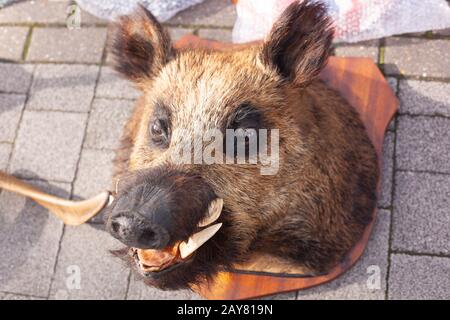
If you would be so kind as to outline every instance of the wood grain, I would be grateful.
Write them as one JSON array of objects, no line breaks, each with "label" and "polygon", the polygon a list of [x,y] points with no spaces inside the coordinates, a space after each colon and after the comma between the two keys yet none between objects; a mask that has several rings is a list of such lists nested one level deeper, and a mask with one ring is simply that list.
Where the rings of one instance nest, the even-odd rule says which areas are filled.
[{"label": "wood grain", "polygon": [[[330,57],[327,66],[321,74],[321,78],[331,87],[338,91],[359,113],[361,118],[365,125],[368,134],[375,147],[381,169],[382,150],[384,135],[388,125],[398,108],[398,101],[378,68],[370,58],[346,58]],[[319,276],[309,276],[305,274],[285,274],[270,272],[257,272],[250,270],[235,270],[231,272],[221,272],[210,284],[192,288],[207,299],[245,299],[261,297],[267,295],[304,289],[326,283],[338,277],[351,268],[362,255],[368,243],[375,221],[376,209],[373,213],[374,218],[371,224],[367,226],[362,238],[347,255],[344,260],[327,274]],[[174,46],[179,49],[203,48],[213,50],[234,50],[246,46],[256,44],[257,42],[246,44],[234,44],[205,40],[193,35],[187,35],[179,40]]]}]

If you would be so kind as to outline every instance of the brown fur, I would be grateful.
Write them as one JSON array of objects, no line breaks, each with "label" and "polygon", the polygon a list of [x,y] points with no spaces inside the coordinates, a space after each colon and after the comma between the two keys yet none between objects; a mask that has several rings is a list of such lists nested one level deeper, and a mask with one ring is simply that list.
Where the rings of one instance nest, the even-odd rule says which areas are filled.
[{"label": "brown fur", "polygon": [[[221,268],[229,267],[232,263],[243,262],[254,252],[275,255],[319,273],[325,272],[335,265],[361,236],[376,202],[376,182],[378,177],[376,155],[358,115],[346,101],[316,78],[326,61],[331,45],[332,31],[323,6],[306,1],[292,4],[277,22],[264,45],[233,52],[185,51],[176,52],[168,47],[168,36],[149,13],[142,14],[143,9],[133,16],[122,19],[116,34],[114,51],[119,71],[135,82],[142,91],[142,95],[125,129],[122,146],[116,157],[116,179],[154,169],[177,170],[201,177],[224,202],[225,209],[220,219],[224,226],[219,233],[198,250],[197,256],[185,266],[148,280],[151,284],[164,288],[184,287],[210,277]],[[161,104],[170,110],[171,128],[205,129],[223,126],[239,105],[248,102],[258,109],[267,128],[280,128],[280,168],[276,175],[260,175],[260,165],[194,165],[174,166],[170,161],[170,156],[181,137],[172,134],[169,148],[162,149],[151,144],[148,128],[156,106]]]}]

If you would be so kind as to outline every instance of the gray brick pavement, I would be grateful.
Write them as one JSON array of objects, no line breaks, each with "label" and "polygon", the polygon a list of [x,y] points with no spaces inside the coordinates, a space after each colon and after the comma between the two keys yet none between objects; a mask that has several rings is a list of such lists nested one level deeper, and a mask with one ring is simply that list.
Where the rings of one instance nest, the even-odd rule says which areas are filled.
[{"label": "gray brick pavement", "polygon": [[[62,240],[54,277],[52,284],[50,298],[57,299],[124,299],[126,295],[129,271],[118,258],[113,257],[108,251],[120,248],[121,244],[107,233],[96,229],[92,225],[87,224],[75,227],[66,226]],[[79,276],[79,281],[69,276]]]},{"label": "gray brick pavement", "polygon": [[42,111],[25,111],[23,117],[21,126],[15,144],[10,170],[23,177],[38,177],[42,179],[71,182],[74,178],[87,118],[86,114]]},{"label": "gray brick pavement", "polygon": [[404,74],[416,76],[437,77],[450,77],[450,68],[447,67],[450,65],[450,40],[431,40],[412,38],[402,38],[395,37],[386,39],[386,46],[384,55],[385,71],[389,74]]},{"label": "gray brick pavement", "polygon": [[379,40],[373,40],[369,41],[360,42],[355,44],[340,44],[335,48],[335,52],[336,56],[347,57],[367,57],[371,58],[374,62],[378,62],[379,48]]},{"label": "gray brick pavement", "polygon": [[132,99],[136,99],[139,95],[139,91],[135,88],[133,86],[130,81],[123,78],[114,70],[108,66],[102,66],[100,77],[96,91],[96,97],[101,98],[109,98]]},{"label": "gray brick pavement", "polygon": [[[29,199],[4,191],[0,191],[0,210],[1,214],[0,233],[0,253],[2,257],[0,261],[0,291],[38,296],[39,297],[47,297],[49,290],[63,226],[62,222],[48,213],[45,209]],[[70,185],[62,183],[31,182],[46,191],[67,198],[70,191]]]},{"label": "gray brick pavement", "polygon": [[10,93],[27,93],[30,87],[31,83],[34,66],[32,65],[19,64],[9,63],[0,63],[0,75],[2,75],[2,78],[0,82],[0,91]]},{"label": "gray brick pavement", "polygon": [[209,0],[181,12],[167,22],[168,24],[181,25],[189,25],[223,27],[233,27],[236,17],[236,10],[231,1],[217,0]]},{"label": "gray brick pavement", "polygon": [[33,30],[33,37],[26,60],[31,61],[67,62],[90,63],[100,63],[102,58],[104,45],[106,40],[106,28],[96,28],[88,27],[77,29],[39,27]]},{"label": "gray brick pavement", "polygon": [[393,220],[393,238],[392,247],[397,250],[433,254],[450,254],[450,230],[448,226],[450,225],[449,203],[450,195],[450,175],[443,175],[427,173],[409,172],[397,172],[395,183],[395,192]]},{"label": "gray brick pavement", "polygon": [[417,117],[403,116],[399,117],[397,132],[397,145],[396,152],[397,166],[399,169],[412,170],[422,170],[450,173],[450,164],[448,151],[450,150],[450,119],[446,118],[418,116]]},{"label": "gray brick pavement", "polygon": [[129,117],[134,106],[134,102],[127,100],[95,99],[89,122],[86,139],[86,148],[103,149],[114,149],[118,147],[122,132],[123,127],[126,121]]},{"label": "gray brick pavement", "polygon": [[21,60],[23,51],[29,28],[27,27],[9,26],[4,27],[0,27],[0,59]]},{"label": "gray brick pavement", "polygon": [[[83,149],[81,155],[76,179],[74,183],[74,194],[76,197],[89,198],[94,196],[105,190],[113,191],[114,186],[112,184],[113,162],[114,152],[110,150],[101,150]],[[103,215],[99,214],[92,218],[90,222],[103,223]]]},{"label": "gray brick pavement", "polygon": [[450,299],[450,277],[448,276],[450,268],[450,258],[437,257],[415,256],[400,254],[394,254],[391,259],[391,270],[389,278],[390,287],[389,288],[389,299]]},{"label": "gray brick pavement", "polygon": [[2,128],[0,135],[0,141],[5,142],[13,142],[15,138],[16,132],[24,106],[26,96],[21,94],[0,94],[0,128]]},{"label": "gray brick pavement", "polygon": [[22,1],[16,4],[4,8],[0,10],[0,23],[8,23],[17,24],[30,23],[28,24],[37,23],[65,23],[66,19],[66,10],[70,1],[58,1],[37,0],[33,1]]},{"label": "gray brick pavement", "polygon": [[394,145],[395,133],[391,132],[387,132],[385,138],[383,148],[383,154],[381,176],[381,184],[380,193],[378,201],[378,206],[383,208],[390,207],[392,203],[392,180],[394,161]]},{"label": "gray brick pavement", "polygon": [[60,64],[56,65],[52,64],[46,65],[37,65],[27,105],[27,110],[48,110],[63,111],[88,112],[94,95],[94,89],[99,71],[99,66],[72,65]]},{"label": "gray brick pavement", "polygon": [[0,170],[6,170],[8,163],[12,147],[12,145],[8,143],[0,143]]},{"label": "gray brick pavement", "polygon": [[450,83],[446,83],[430,81],[408,80],[402,80],[400,83],[400,91],[399,96],[401,104],[400,105],[400,113],[432,115],[440,115],[450,117]]}]

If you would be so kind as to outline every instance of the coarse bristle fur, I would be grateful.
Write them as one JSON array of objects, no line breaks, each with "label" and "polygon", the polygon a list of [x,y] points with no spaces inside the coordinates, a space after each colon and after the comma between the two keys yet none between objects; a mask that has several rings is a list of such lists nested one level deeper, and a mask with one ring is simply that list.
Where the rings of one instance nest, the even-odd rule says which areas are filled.
[{"label": "coarse bristle fur", "polygon": [[[251,251],[275,255],[319,273],[326,272],[340,261],[361,236],[376,204],[376,186],[378,175],[376,153],[355,110],[341,97],[316,78],[327,62],[333,35],[332,24],[324,6],[316,1],[293,2],[277,20],[263,44],[236,51],[174,50],[168,35],[152,15],[143,8],[119,20],[113,39],[113,52],[117,70],[137,86],[142,94],[125,128],[121,146],[117,153],[115,164],[115,180],[120,178],[122,190],[134,184],[135,176],[150,174],[160,176],[177,171],[182,178],[169,177],[180,190],[174,190],[185,197],[186,203],[169,204],[180,216],[176,217],[177,229],[171,236],[176,240],[194,231],[191,219],[196,205],[202,207],[206,204],[196,204],[194,199],[202,199],[202,185],[224,201],[224,210],[219,221],[224,225],[215,236],[199,249],[193,257],[177,268],[144,279],[148,284],[166,289],[174,289],[188,287],[211,278],[220,270],[230,267],[233,263],[245,261]],[[189,134],[202,129],[228,127],[237,117],[266,128],[278,128],[280,133],[280,165],[276,175],[260,175],[258,165],[173,165],[170,155],[183,139],[175,133],[175,128],[185,128]],[[163,146],[153,143],[150,124],[163,114],[166,118],[171,134],[169,143]],[[177,182],[187,175],[201,179],[200,187],[192,188]]]}]

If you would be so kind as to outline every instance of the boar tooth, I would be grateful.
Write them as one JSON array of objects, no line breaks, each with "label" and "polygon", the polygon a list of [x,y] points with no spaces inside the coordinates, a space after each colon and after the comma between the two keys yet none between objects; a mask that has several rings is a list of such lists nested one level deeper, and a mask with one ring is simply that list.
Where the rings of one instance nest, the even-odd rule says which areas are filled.
[{"label": "boar tooth", "polygon": [[219,223],[211,226],[193,235],[189,238],[187,242],[184,241],[180,243],[179,249],[181,258],[184,259],[190,255],[200,247],[207,241],[214,236],[214,235],[221,227],[223,223]]},{"label": "boar tooth", "polygon": [[109,206],[114,202],[115,198],[111,193],[109,196],[109,197],[108,201],[107,206]]},{"label": "boar tooth", "polygon": [[198,227],[204,227],[209,225],[216,221],[219,217],[222,211],[223,205],[223,199],[219,198],[218,198],[214,200],[209,204],[207,216],[198,224]]}]

